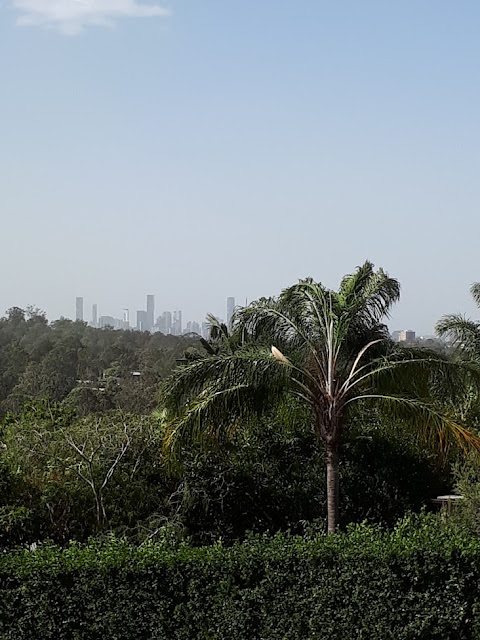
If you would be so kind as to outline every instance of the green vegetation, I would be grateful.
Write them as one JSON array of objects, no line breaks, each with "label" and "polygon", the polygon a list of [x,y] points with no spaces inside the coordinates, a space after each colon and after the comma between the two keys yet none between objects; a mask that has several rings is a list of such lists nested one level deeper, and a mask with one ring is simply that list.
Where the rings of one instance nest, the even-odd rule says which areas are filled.
[{"label": "green vegetation", "polygon": [[47,547],[35,553],[25,551],[0,558],[0,636],[14,640],[76,640],[131,639],[186,640],[257,640],[352,640],[358,638],[373,640],[410,640],[423,638],[443,640],[466,640],[478,636],[480,629],[478,578],[480,570],[480,542],[438,526],[435,518],[405,519],[390,533],[364,525],[350,527],[347,533],[327,537],[255,536],[228,549],[221,545],[197,548],[165,539],[158,543],[136,547],[114,540],[61,550]]},{"label": "green vegetation", "polygon": [[[65,319],[49,324],[39,310],[11,309],[0,322],[0,638],[224,639],[419,638],[480,638],[478,583],[480,576],[480,458],[479,454],[480,384],[478,324],[454,316],[441,319],[437,330],[455,341],[443,354],[416,346],[402,347],[391,342],[384,321],[399,294],[399,283],[367,262],[332,291],[309,279],[238,311],[230,328],[211,317],[210,341],[88,327]],[[464,497],[450,512],[433,513],[432,497],[458,490]]]},{"label": "green vegetation", "polygon": [[[63,318],[49,324],[43,312],[33,308],[26,309],[13,308],[7,311],[7,318],[0,318],[0,418],[10,412],[21,412],[26,402],[38,401],[48,397],[75,409],[84,415],[118,409],[130,412],[148,414],[155,408],[157,387],[160,381],[169,375],[187,349],[195,351],[198,340],[187,338],[109,329],[94,329],[81,322],[74,322]],[[133,371],[140,372],[141,376],[132,376]]]},{"label": "green vegetation", "polygon": [[383,320],[399,297],[399,283],[380,270],[375,272],[371,263],[367,262],[354,273],[343,278],[338,293],[308,279],[284,290],[278,298],[263,299],[238,312],[233,336],[225,336],[226,350],[209,355],[177,370],[165,384],[165,402],[171,418],[167,444],[171,447],[179,440],[227,438],[234,428],[248,424],[249,412],[262,410],[276,403],[286,393],[291,393],[310,409],[309,421],[315,439],[323,444],[326,460],[327,482],[328,533],[335,533],[339,520],[339,464],[340,446],[358,405],[378,404],[400,423],[418,430],[426,441],[437,440],[441,448],[452,441],[463,446],[470,445],[480,449],[480,441],[474,433],[463,427],[446,407],[447,402],[455,400],[465,387],[468,369],[456,366],[433,351],[398,349],[389,339]]}]

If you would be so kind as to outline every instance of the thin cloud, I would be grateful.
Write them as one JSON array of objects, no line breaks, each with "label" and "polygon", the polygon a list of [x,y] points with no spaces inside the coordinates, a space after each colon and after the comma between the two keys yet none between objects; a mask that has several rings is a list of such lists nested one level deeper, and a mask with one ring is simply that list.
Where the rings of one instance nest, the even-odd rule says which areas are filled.
[{"label": "thin cloud", "polygon": [[141,2],[134,0],[13,0],[13,6],[21,12],[16,24],[43,26],[54,28],[67,35],[75,35],[79,33],[87,26],[93,25],[100,26],[112,26],[117,19],[129,17],[161,17],[169,15],[169,11],[158,4]]}]

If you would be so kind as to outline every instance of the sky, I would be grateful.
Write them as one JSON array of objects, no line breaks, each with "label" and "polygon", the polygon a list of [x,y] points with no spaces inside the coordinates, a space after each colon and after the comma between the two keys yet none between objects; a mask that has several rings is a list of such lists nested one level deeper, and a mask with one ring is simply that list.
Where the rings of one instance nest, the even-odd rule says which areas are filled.
[{"label": "sky", "polygon": [[442,314],[460,312],[478,320],[479,314],[469,296],[470,283],[479,280],[480,128],[480,3],[476,0],[401,0],[296,0],[150,0],[3,0],[0,5],[0,208],[2,236],[0,256],[0,314],[12,306],[37,305],[52,318],[75,315],[75,296],[84,296],[87,320],[92,302],[98,304],[100,314],[121,316],[123,308],[144,309],[146,294],[155,294],[157,312],[182,308],[184,320],[201,320],[208,311],[225,318],[225,298],[234,295],[238,304],[276,293],[308,275],[332,288],[367,259],[401,281],[402,296],[389,321],[391,329],[409,328],[428,335]]}]

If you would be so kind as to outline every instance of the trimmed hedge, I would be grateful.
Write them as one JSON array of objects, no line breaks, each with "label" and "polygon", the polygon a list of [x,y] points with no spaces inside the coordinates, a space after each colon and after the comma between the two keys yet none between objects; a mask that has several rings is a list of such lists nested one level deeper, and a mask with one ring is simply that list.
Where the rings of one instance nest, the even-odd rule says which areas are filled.
[{"label": "trimmed hedge", "polygon": [[423,639],[456,640],[480,638],[480,541],[444,529],[433,516],[403,520],[392,533],[364,525],[352,527],[345,534],[307,539],[283,535],[254,537],[227,549],[219,543],[211,547],[193,548],[185,544],[175,548],[165,542],[136,548],[123,541],[94,542],[84,546],[75,545],[63,550],[54,547],[4,554],[0,559],[0,639],[5,640],[194,640],[290,640],[329,639],[402,640]]}]

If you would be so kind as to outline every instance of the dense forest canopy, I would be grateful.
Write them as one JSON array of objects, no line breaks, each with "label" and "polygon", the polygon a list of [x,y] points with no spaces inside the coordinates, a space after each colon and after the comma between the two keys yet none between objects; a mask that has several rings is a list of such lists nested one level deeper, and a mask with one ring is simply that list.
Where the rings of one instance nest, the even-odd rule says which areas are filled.
[{"label": "dense forest canopy", "polygon": [[191,337],[166,336],[160,333],[151,334],[144,332],[93,328],[82,322],[62,318],[49,323],[44,312],[30,306],[25,310],[15,307],[8,310],[6,317],[0,318],[0,418],[11,412],[21,412],[26,402],[37,401],[47,397],[76,409],[82,414],[117,409],[139,413],[149,413],[155,406],[157,389],[160,381],[168,376],[179,360],[201,348],[198,339]]}]

